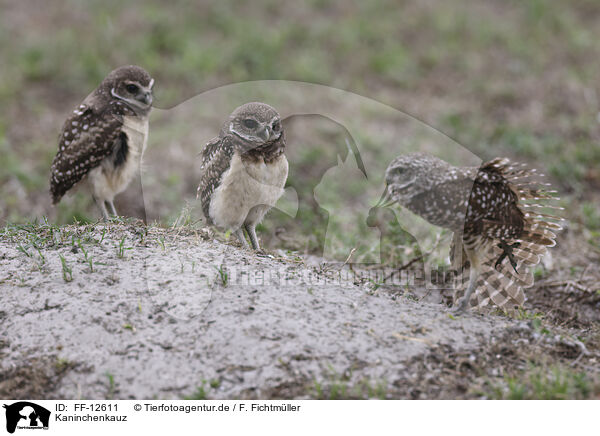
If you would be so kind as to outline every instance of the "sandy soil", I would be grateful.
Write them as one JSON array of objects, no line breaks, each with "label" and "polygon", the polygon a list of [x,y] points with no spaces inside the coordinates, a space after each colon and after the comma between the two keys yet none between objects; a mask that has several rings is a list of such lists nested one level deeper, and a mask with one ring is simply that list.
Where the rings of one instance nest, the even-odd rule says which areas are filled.
[{"label": "sandy soil", "polygon": [[[502,376],[506,365],[524,365],[519,350],[525,343],[552,356],[558,346],[568,351],[567,359],[581,359],[582,349],[568,334],[540,336],[530,323],[498,316],[471,314],[452,318],[447,307],[397,296],[318,272],[300,259],[276,254],[260,255],[213,239],[208,231],[172,230],[133,224],[65,227],[34,247],[19,242],[20,235],[0,239],[0,289],[2,300],[0,315],[0,397],[23,398],[181,398],[195,394],[212,398],[319,398],[343,384],[346,397],[429,398],[480,397],[471,381]],[[65,259],[67,272],[63,268],[59,254]],[[474,369],[484,365],[484,373]]]}]

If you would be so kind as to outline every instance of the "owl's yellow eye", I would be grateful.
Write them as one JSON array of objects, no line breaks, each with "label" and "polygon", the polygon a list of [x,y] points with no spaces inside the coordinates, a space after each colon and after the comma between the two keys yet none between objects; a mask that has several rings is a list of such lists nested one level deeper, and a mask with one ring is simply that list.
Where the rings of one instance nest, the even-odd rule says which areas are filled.
[{"label": "owl's yellow eye", "polygon": [[253,128],[257,127],[258,123],[255,120],[251,119],[246,119],[241,122],[243,123],[245,127],[249,128]]},{"label": "owl's yellow eye", "polygon": [[126,90],[130,93],[136,93],[138,91],[138,87],[136,85],[132,84],[128,84],[127,86],[126,84]]},{"label": "owl's yellow eye", "polygon": [[272,127],[273,129],[273,131],[278,132],[281,128],[281,123],[279,122],[275,122]]}]

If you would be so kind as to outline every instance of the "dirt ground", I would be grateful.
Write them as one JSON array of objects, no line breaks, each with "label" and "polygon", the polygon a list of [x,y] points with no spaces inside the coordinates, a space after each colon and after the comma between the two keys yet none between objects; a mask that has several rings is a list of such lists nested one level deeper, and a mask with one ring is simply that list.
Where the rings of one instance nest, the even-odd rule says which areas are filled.
[{"label": "dirt ground", "polygon": [[0,398],[132,399],[137,398],[265,398],[500,398],[511,392],[510,377],[522,375],[533,367],[554,372],[561,368],[586,373],[585,389],[565,394],[572,398],[599,396],[597,380],[600,334],[594,324],[548,321],[526,316],[517,319],[495,314],[467,314],[454,317],[446,306],[417,300],[413,295],[354,283],[297,258],[280,253],[258,254],[218,241],[206,229],[165,229],[133,222],[61,227],[13,228],[0,238],[0,289],[5,303],[0,312]]}]

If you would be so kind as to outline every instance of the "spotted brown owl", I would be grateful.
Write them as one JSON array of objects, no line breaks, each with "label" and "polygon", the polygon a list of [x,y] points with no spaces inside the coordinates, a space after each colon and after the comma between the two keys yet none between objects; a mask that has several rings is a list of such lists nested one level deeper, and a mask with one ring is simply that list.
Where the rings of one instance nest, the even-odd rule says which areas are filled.
[{"label": "spotted brown owl", "polygon": [[469,271],[469,283],[463,298],[457,302],[457,311],[464,310],[468,304],[484,306],[492,302],[501,307],[511,308],[522,305],[525,299],[523,289],[531,286],[534,282],[531,267],[537,264],[547,248],[555,245],[555,231],[560,229],[560,218],[539,212],[539,207],[553,207],[546,202],[552,198],[551,192],[544,191],[539,183],[535,182],[535,171],[512,163],[507,159],[497,158],[478,167],[456,167],[436,157],[421,152],[397,157],[386,170],[386,198],[398,203],[435,225],[453,230],[454,234],[451,256],[456,266]]},{"label": "spotted brown owl", "polygon": [[100,209],[104,219],[108,219],[107,204],[113,215],[117,214],[113,202],[116,195],[125,190],[139,168],[142,155],[146,147],[148,132],[148,120],[153,98],[152,92],[154,81],[144,69],[136,66],[123,66],[112,71],[88,97],[74,110],[72,115],[65,121],[59,139],[59,148],[51,167],[50,191],[53,204],[58,203],[67,191],[83,180],[87,180],[94,200]]},{"label": "spotted brown owl", "polygon": [[243,105],[234,110],[222,127],[219,136],[210,141],[202,151],[202,173],[198,190],[203,212],[208,222],[222,229],[233,231],[243,245],[248,246],[243,231],[247,232],[254,250],[260,249],[255,227],[283,193],[288,173],[288,162],[285,156],[285,139],[280,116],[276,110],[267,104],[256,102],[252,102]]}]

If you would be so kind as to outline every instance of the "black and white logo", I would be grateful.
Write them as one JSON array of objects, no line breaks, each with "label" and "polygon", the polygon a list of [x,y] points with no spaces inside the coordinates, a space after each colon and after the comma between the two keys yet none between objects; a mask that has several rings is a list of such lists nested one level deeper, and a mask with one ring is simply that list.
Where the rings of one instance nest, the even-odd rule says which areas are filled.
[{"label": "black and white logo", "polygon": [[21,401],[8,405],[2,405],[6,410],[6,429],[10,434],[14,433],[16,429],[48,429],[50,416],[50,411],[32,402]]}]

